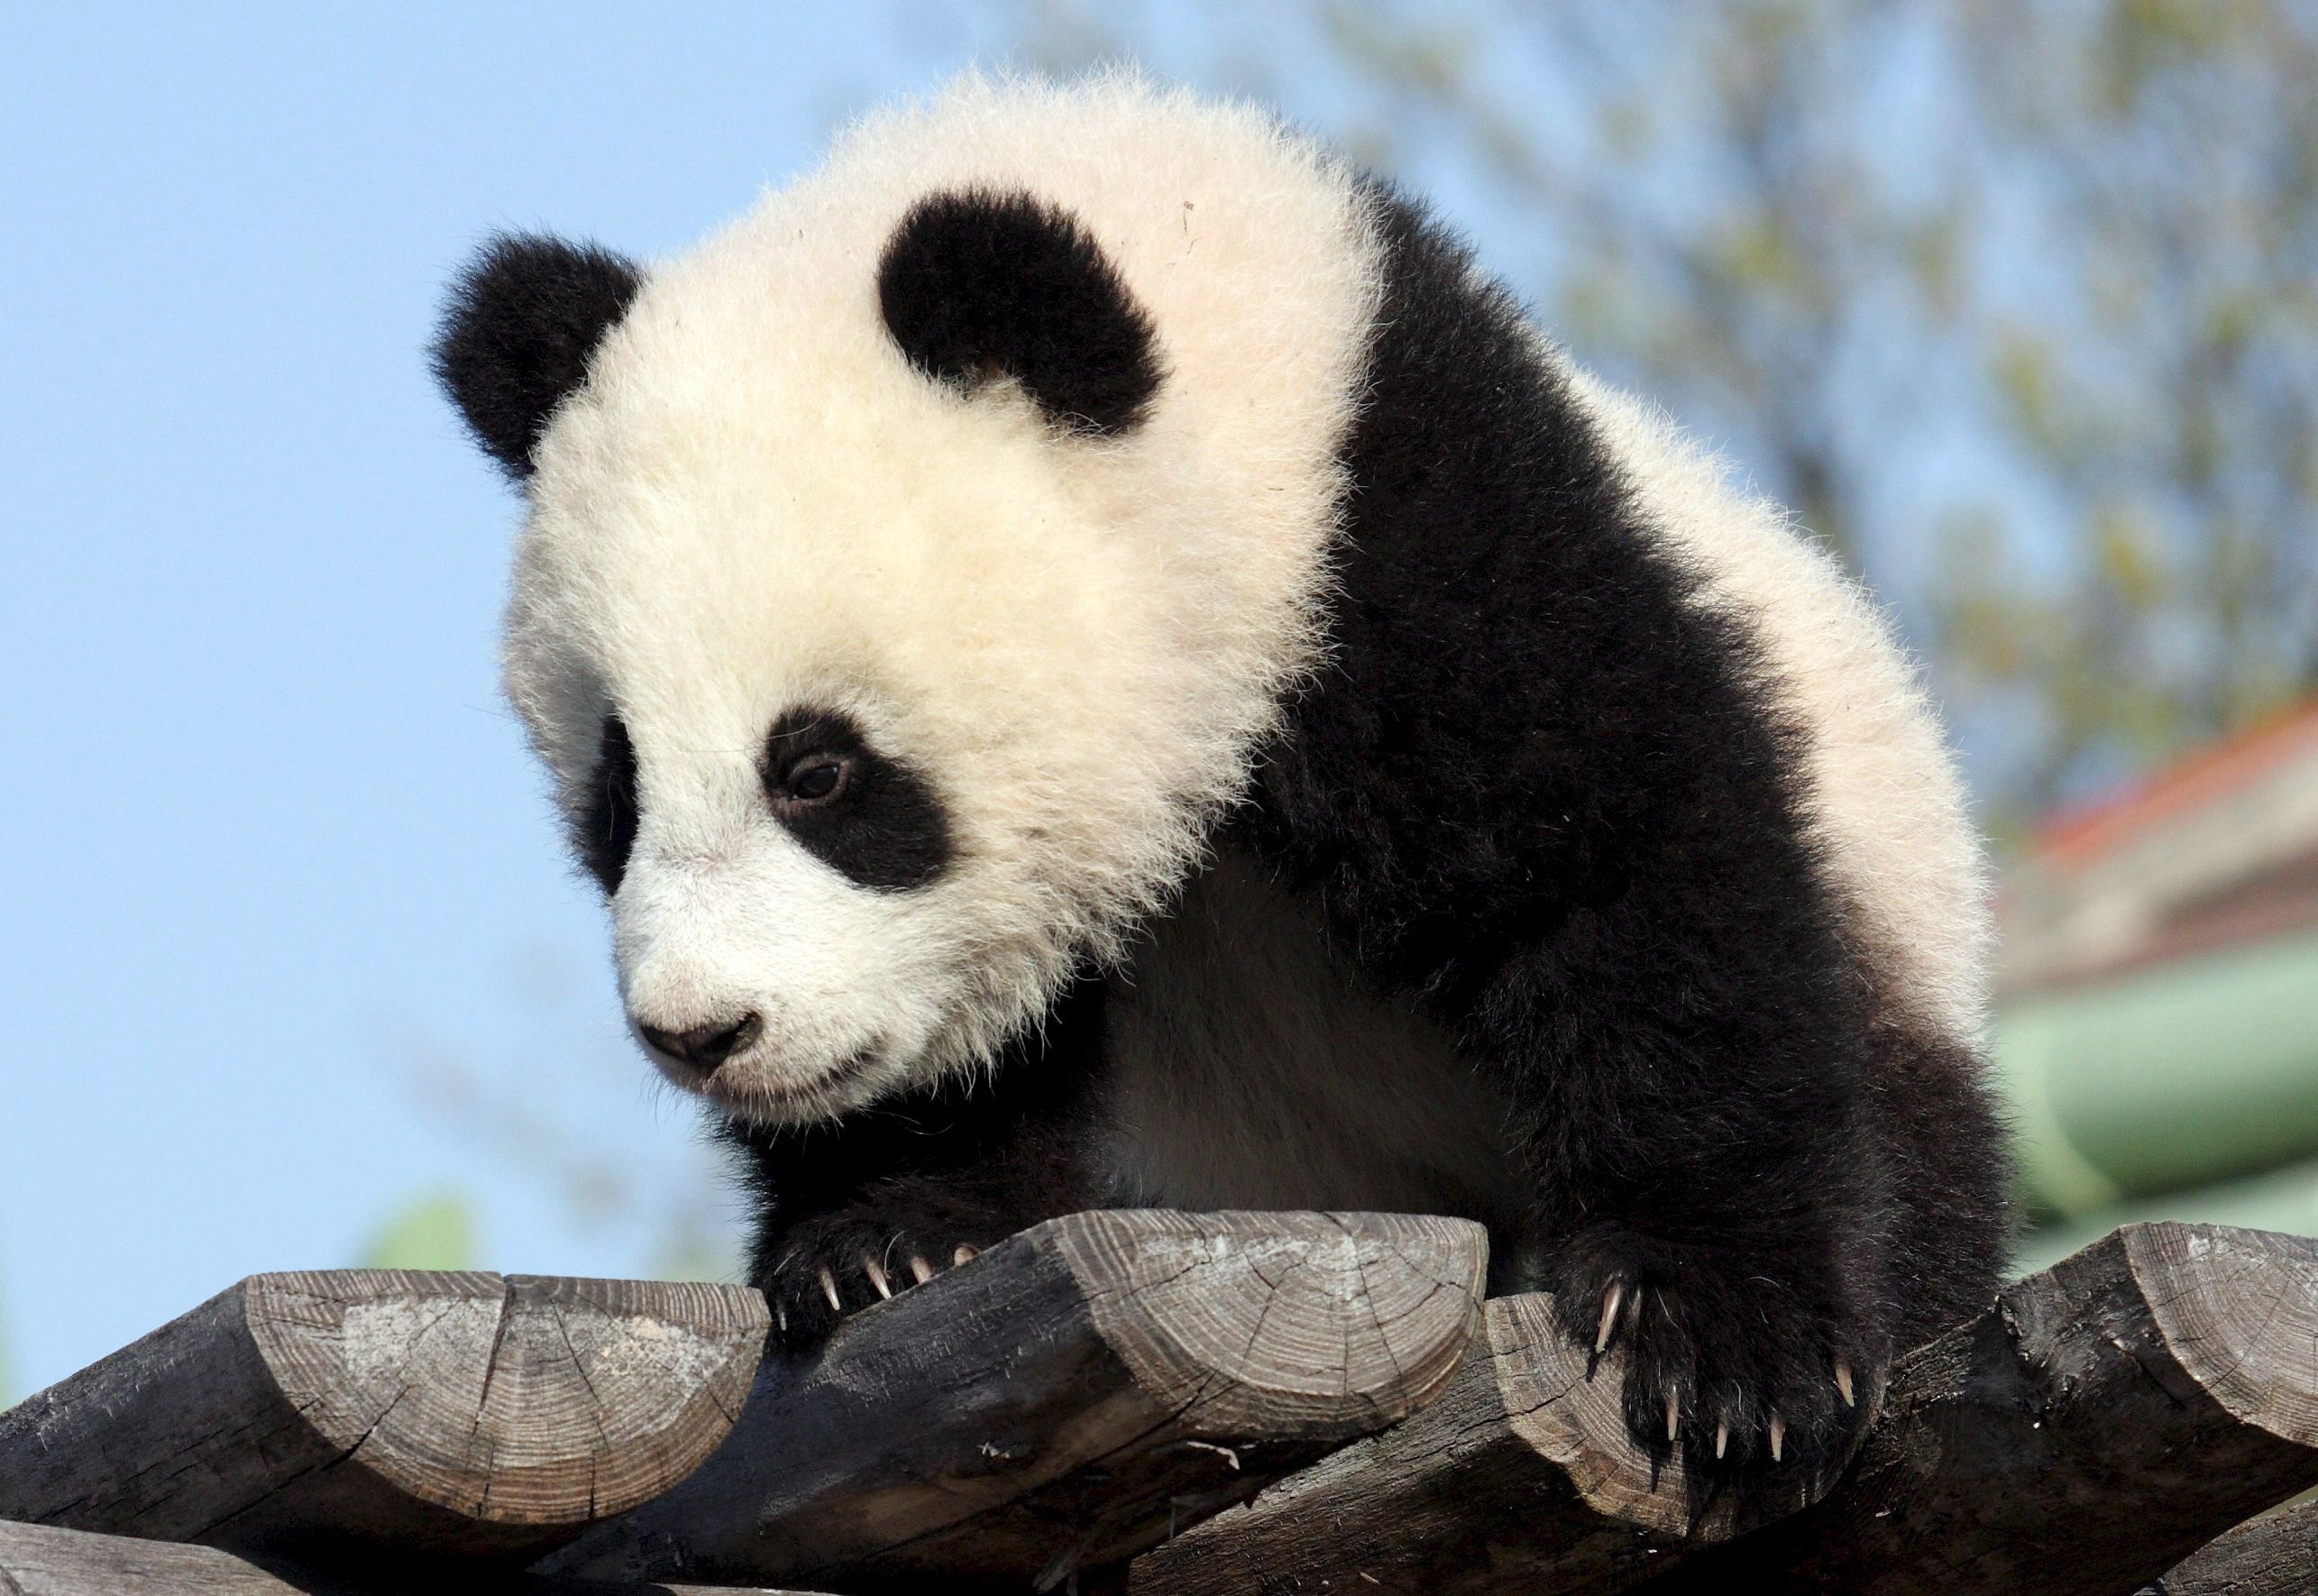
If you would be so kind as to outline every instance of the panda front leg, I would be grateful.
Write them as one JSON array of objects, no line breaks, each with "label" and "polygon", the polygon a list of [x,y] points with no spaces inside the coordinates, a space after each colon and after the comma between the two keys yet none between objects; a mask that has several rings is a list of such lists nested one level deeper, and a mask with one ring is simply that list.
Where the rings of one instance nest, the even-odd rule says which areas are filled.
[{"label": "panda front leg", "polygon": [[[1873,1252],[1834,1235],[1835,1217],[1794,1204],[1739,1221],[1706,1215],[1691,1201],[1669,1201],[1665,1187],[1598,1187],[1609,1196],[1553,1250],[1547,1275],[1566,1335],[1589,1356],[1589,1369],[1622,1380],[1622,1408],[1631,1436],[1653,1457],[1681,1451],[1694,1480],[1754,1468],[1790,1468],[1808,1476],[1844,1461],[1864,1401],[1879,1388],[1892,1350],[1876,1312],[1855,1296],[1863,1281],[1846,1274],[1842,1255]],[[1669,1169],[1676,1182],[1705,1171]],[[1734,1202],[1748,1200],[1740,1190],[1726,1188]]]},{"label": "panda front leg", "polygon": [[723,1133],[739,1154],[741,1171],[757,1203],[747,1279],[765,1293],[774,1316],[773,1344],[793,1353],[817,1348],[844,1318],[971,1262],[981,1251],[1042,1220],[1101,1204],[1088,1150],[1087,1066],[1100,1038],[1100,1015],[1084,993],[1066,996],[1037,1039],[1006,1050],[986,1078],[945,1085],[876,1104],[835,1124],[776,1128],[733,1126]]},{"label": "panda front leg", "polygon": [[1762,971],[1759,988],[1648,988],[1605,970],[1578,972],[1542,948],[1505,972],[1480,1014],[1493,1058],[1509,1066],[1535,1187],[1544,1286],[1554,1293],[1562,1326],[1598,1377],[1621,1379],[1623,1411],[1634,1440],[1655,1458],[1681,1453],[1694,1483],[1784,1470],[1809,1476],[1845,1461],[1889,1364],[1896,1310],[1891,1265],[1894,1214],[1909,1194],[1892,1190],[1846,1036],[1848,1005],[1817,980],[1786,981]]},{"label": "panda front leg", "polygon": [[765,1292],[774,1316],[774,1342],[786,1351],[807,1352],[826,1339],[843,1318],[973,1261],[982,1249],[1034,1221],[1028,1214],[976,1201],[955,1183],[922,1174],[875,1179],[830,1206],[810,1210],[802,1205],[764,1215],[753,1247],[749,1280]]}]

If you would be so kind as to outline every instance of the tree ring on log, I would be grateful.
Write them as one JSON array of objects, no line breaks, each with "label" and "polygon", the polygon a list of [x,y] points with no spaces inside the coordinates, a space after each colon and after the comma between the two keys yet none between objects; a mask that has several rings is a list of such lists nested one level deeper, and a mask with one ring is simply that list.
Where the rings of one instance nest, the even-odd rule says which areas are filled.
[{"label": "tree ring on log", "polygon": [[1095,1329],[1148,1397],[1181,1409],[1179,1421],[1194,1433],[1239,1436],[1301,1419],[1342,1435],[1396,1423],[1434,1399],[1457,1371],[1469,1341],[1487,1263],[1484,1248],[1464,1244],[1465,1223],[1432,1216],[1362,1213],[1197,1214],[1160,1209],[1069,1215],[1052,1223],[1052,1243],[1086,1296]]},{"label": "tree ring on log", "polygon": [[[687,1474],[722,1437],[746,1399],[766,1324],[735,1306],[753,1299],[714,1286],[454,1272],[291,1271],[252,1277],[243,1289],[249,1333],[286,1397],[331,1445],[406,1494],[483,1523],[562,1525],[608,1518],[656,1496]],[[641,1390],[683,1395],[679,1403],[636,1401]]]}]

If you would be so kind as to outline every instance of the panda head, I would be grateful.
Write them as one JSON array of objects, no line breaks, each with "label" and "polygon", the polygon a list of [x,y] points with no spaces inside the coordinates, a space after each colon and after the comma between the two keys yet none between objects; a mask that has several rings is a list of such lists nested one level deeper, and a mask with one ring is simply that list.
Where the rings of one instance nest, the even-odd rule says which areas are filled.
[{"label": "panda head", "polygon": [[439,375],[480,443],[526,493],[503,648],[506,686],[554,780],[580,857],[609,897],[620,988],[634,1031],[665,1074],[739,1117],[773,1124],[825,1118],[985,1062],[1180,882],[1215,811],[1244,781],[1250,717],[1217,677],[1196,563],[1152,535],[1150,437],[1164,375],[1155,326],[1082,222],[1028,193],[961,189],[919,196],[877,220],[774,207],[650,271],[600,250],[530,235],[490,243],[455,287],[434,353]]}]

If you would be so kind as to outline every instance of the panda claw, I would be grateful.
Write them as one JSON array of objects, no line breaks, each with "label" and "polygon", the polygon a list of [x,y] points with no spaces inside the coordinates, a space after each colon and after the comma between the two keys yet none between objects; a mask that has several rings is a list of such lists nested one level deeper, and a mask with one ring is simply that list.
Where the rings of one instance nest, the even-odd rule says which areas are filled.
[{"label": "panda claw", "polygon": [[1774,1412],[1769,1418],[1769,1449],[1771,1459],[1774,1463],[1782,1461],[1783,1437],[1785,1427],[1783,1418]]},{"label": "panda claw", "polygon": [[865,1257],[862,1261],[863,1270],[873,1287],[878,1293],[881,1300],[890,1300],[893,1295],[887,1273],[876,1259]]},{"label": "panda claw", "polygon": [[1855,1407],[1853,1371],[1847,1361],[1837,1360],[1834,1371],[1834,1381],[1846,1408]]},{"label": "panda claw", "polygon": [[1727,1421],[1718,1423],[1716,1434],[1714,1452],[1718,1461],[1725,1457],[1729,1434]]},{"label": "panda claw", "polygon": [[1665,1397],[1666,1426],[1666,1437],[1669,1444],[1673,1444],[1678,1438],[1680,1417],[1676,1390],[1670,1387]]},{"label": "panda claw", "polygon": [[954,1250],[953,1266],[962,1266],[974,1261],[978,1255],[978,1249],[967,1243],[960,1243]]},{"label": "panda claw", "polygon": [[1617,1316],[1624,1299],[1625,1287],[1623,1281],[1614,1281],[1606,1290],[1600,1313],[1597,1337],[1593,1350],[1598,1356],[1607,1350],[1615,1328]]},{"label": "panda claw", "polygon": [[832,1311],[842,1312],[842,1304],[831,1271],[826,1265],[821,1265],[818,1270],[819,1282]]},{"label": "panda claw", "polygon": [[917,1283],[923,1284],[930,1280],[934,1272],[932,1269],[921,1255],[912,1254],[909,1260],[910,1269]]}]

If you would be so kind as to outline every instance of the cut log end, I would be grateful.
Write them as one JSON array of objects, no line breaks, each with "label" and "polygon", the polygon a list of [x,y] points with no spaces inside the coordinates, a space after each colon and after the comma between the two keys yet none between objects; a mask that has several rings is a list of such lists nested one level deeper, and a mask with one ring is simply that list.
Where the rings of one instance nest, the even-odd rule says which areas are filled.
[{"label": "cut log end", "polygon": [[1051,1241],[1086,1298],[1096,1329],[1146,1396],[1179,1414],[1177,1422],[1193,1435],[1355,1435],[1400,1420],[1436,1396],[1454,1372],[1474,1323],[1488,1258],[1478,1226],[1435,1217],[1354,1213],[1205,1214],[1133,1210],[1075,1215],[1052,1223]]},{"label": "cut log end", "polygon": [[244,1283],[248,1330],[288,1399],[327,1440],[396,1491],[484,1524],[550,1525],[588,1523],[650,1500],[687,1474],[720,1442],[745,1399],[769,1321],[756,1293],[701,1284],[377,1270],[262,1274]]},{"label": "cut log end", "polygon": [[685,1585],[583,1584],[508,1573],[502,1569],[472,1579],[453,1569],[391,1565],[354,1571],[248,1555],[204,1546],[170,1543],[0,1520],[0,1596],[392,1596],[415,1589],[488,1590],[499,1596],[816,1596],[813,1592]]},{"label": "cut log end", "polygon": [[2291,1372],[2308,1370],[2318,1338],[2318,1245],[2304,1238],[2217,1225],[2165,1224],[2130,1226],[2116,1234],[2171,1362],[2189,1385],[2240,1420],[2295,1446],[2318,1449],[2318,1380]]},{"label": "cut log end", "polygon": [[731,1287],[377,1270],[258,1275],[0,1417],[0,1517],[84,1530],[257,1550],[327,1546],[503,1556],[534,1555],[674,1485],[719,1444],[743,1403],[768,1324],[761,1296]]},{"label": "cut log end", "polygon": [[2142,1588],[2135,1596],[2307,1596],[2318,1588],[2318,1498],[2254,1518],[2214,1539],[2167,1572],[2160,1581]]}]

